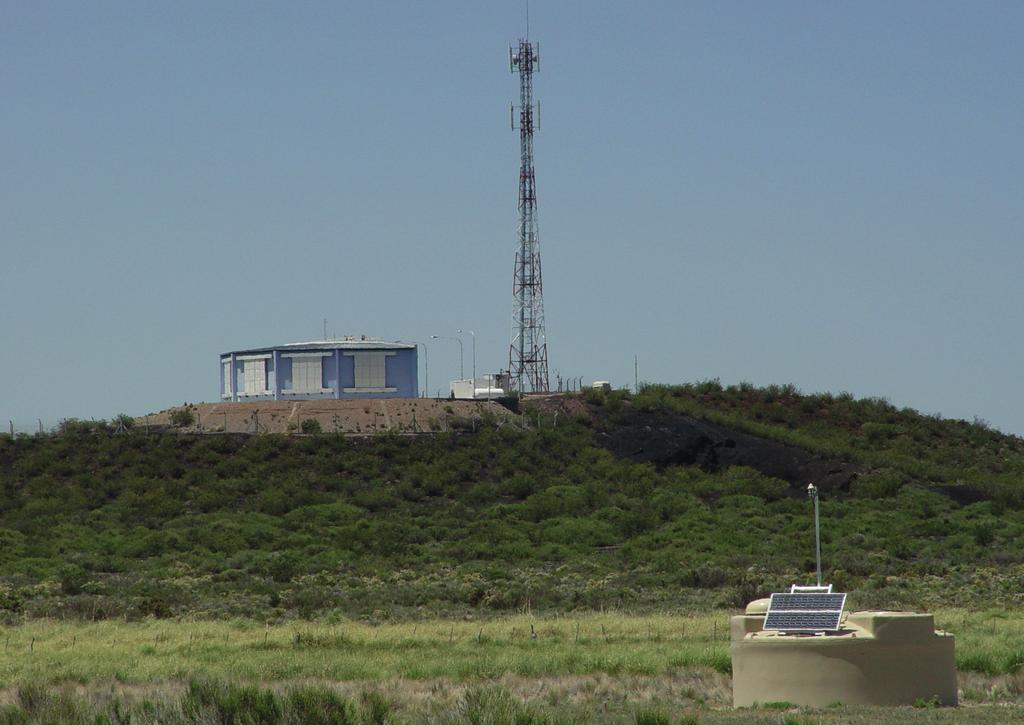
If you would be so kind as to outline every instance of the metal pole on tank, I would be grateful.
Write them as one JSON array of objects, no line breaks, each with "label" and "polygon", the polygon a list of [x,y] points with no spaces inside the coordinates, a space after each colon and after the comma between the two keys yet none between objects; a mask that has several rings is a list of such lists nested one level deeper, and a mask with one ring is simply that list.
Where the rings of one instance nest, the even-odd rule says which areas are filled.
[{"label": "metal pole on tank", "polygon": [[460,379],[464,379],[464,365],[463,344],[461,339],[456,337],[447,336],[431,335],[431,339],[442,339],[455,341],[459,344],[460,354]]},{"label": "metal pole on tank", "polygon": [[460,379],[464,379],[464,347],[461,338],[453,338],[458,342],[460,351]]},{"label": "metal pole on tank", "polygon": [[[475,388],[476,372],[476,366],[475,343],[475,332],[472,330],[465,330],[471,335],[472,341],[472,374],[474,382],[474,386]],[[459,329],[458,332],[459,334],[463,334],[463,330]]]},{"label": "metal pole on tank", "polygon": [[423,397],[429,397],[429,357],[427,345],[425,343],[417,342],[415,344],[423,348],[424,352],[424,382]]},{"label": "metal pole on tank", "polygon": [[817,585],[820,587],[822,583],[821,562],[820,534],[819,519],[818,491],[813,483],[807,486],[808,494],[813,503],[813,507],[815,531],[816,567]]}]

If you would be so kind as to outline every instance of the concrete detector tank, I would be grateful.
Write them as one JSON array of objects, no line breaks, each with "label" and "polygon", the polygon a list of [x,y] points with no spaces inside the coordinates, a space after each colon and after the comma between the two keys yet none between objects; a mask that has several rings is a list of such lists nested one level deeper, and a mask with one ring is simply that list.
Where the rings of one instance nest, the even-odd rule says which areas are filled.
[{"label": "concrete detector tank", "polygon": [[954,653],[954,636],[935,629],[933,616],[928,614],[882,611],[865,611],[845,614],[839,632],[824,634],[786,634],[762,629],[768,599],[752,601],[744,614],[731,619],[731,647],[733,678],[733,703],[737,708],[770,702],[789,702],[796,705],[821,707],[836,703],[876,705],[910,705],[920,700],[935,701],[943,705],[957,705],[957,681]]}]

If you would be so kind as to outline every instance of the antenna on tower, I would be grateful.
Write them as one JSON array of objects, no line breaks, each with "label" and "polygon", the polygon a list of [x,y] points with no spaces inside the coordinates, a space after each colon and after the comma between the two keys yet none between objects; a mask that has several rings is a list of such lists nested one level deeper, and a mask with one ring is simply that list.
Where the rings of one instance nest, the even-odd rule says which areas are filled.
[{"label": "antenna on tower", "polygon": [[[548,360],[544,316],[543,291],[537,220],[537,205],[533,147],[533,138],[539,116],[539,106],[534,105],[532,89],[533,73],[539,69],[539,45],[528,41],[528,7],[527,3],[527,37],[519,41],[517,49],[510,47],[510,71],[519,73],[520,85],[520,99],[518,119],[518,129],[520,133],[520,151],[518,249],[516,254],[513,287],[513,313],[512,336],[509,352],[510,389],[519,392],[545,392],[549,391]],[[512,128],[517,129],[514,104],[511,111]]]}]

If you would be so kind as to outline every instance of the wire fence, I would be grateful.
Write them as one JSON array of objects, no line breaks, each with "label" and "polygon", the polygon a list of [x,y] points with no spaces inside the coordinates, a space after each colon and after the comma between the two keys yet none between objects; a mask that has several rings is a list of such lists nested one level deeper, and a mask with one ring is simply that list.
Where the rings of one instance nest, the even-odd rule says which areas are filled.
[{"label": "wire fence", "polygon": [[33,420],[17,420],[7,419],[6,425],[0,433],[5,433],[10,436],[23,435],[42,435],[58,432],[60,423],[37,418]]}]

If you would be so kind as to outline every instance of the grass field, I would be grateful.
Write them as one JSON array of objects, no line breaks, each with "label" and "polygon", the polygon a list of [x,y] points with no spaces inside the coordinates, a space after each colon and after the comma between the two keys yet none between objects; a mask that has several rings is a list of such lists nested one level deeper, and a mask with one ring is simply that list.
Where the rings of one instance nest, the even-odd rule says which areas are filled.
[{"label": "grass field", "polygon": [[730,710],[728,614],[653,616],[602,614],[545,618],[522,616],[481,621],[450,621],[373,625],[350,622],[322,622],[267,626],[251,621],[217,622],[144,621],[139,623],[50,621],[37,620],[0,630],[0,722],[569,722],[1006,722],[1024,718],[1024,617],[1017,613],[939,610],[937,624],[956,634],[963,706],[959,709],[838,707],[811,711],[778,704],[758,710]]}]

